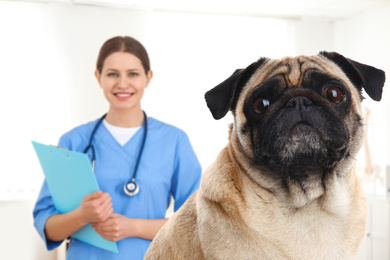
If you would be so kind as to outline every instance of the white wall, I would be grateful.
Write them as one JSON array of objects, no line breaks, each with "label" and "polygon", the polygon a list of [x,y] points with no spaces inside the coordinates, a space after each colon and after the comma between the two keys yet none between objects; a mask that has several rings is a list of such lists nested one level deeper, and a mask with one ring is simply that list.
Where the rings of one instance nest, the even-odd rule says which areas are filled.
[{"label": "white wall", "polygon": [[316,54],[321,51],[332,51],[334,47],[334,22],[325,20],[312,18],[312,19],[307,18],[295,22],[295,35],[296,55],[312,55]]}]

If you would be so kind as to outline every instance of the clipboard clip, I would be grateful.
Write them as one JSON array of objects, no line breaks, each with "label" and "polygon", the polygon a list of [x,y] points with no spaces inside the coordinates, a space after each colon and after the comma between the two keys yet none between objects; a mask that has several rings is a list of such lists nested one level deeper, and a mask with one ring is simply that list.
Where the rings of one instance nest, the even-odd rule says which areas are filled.
[{"label": "clipboard clip", "polygon": [[54,145],[52,145],[50,144],[49,146],[56,148],[62,149],[66,151],[69,151],[69,149],[62,147]]}]

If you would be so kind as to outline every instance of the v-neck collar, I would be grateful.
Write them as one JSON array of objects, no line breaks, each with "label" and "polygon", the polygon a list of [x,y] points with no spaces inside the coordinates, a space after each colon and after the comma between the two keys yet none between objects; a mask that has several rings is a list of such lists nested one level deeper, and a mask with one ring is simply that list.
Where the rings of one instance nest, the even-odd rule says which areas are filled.
[{"label": "v-neck collar", "polygon": [[[131,162],[136,159],[140,150],[142,139],[144,132],[145,124],[141,126],[138,130],[128,142],[122,146],[114,137],[106,127],[103,123],[102,123],[96,133],[96,138],[100,139],[100,141],[104,143],[105,149],[110,148],[114,152],[120,156],[126,161]],[[148,127],[152,121],[151,118],[148,118]],[[150,128],[147,129],[150,130]]]}]

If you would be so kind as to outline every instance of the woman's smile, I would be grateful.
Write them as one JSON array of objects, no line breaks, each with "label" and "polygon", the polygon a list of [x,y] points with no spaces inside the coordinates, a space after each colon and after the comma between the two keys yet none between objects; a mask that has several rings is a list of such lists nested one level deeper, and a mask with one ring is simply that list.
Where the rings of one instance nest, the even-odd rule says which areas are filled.
[{"label": "woman's smile", "polygon": [[119,93],[114,93],[114,94],[117,98],[118,99],[122,101],[125,101],[131,98],[134,94],[135,93],[121,92]]}]

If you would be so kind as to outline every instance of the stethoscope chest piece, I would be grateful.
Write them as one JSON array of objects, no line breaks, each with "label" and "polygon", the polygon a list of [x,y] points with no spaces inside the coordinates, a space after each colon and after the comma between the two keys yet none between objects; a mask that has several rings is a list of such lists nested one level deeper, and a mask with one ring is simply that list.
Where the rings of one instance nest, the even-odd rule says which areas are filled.
[{"label": "stethoscope chest piece", "polygon": [[137,195],[139,191],[139,187],[137,183],[133,180],[131,181],[126,184],[125,183],[124,190],[125,194],[129,196],[133,196]]}]

